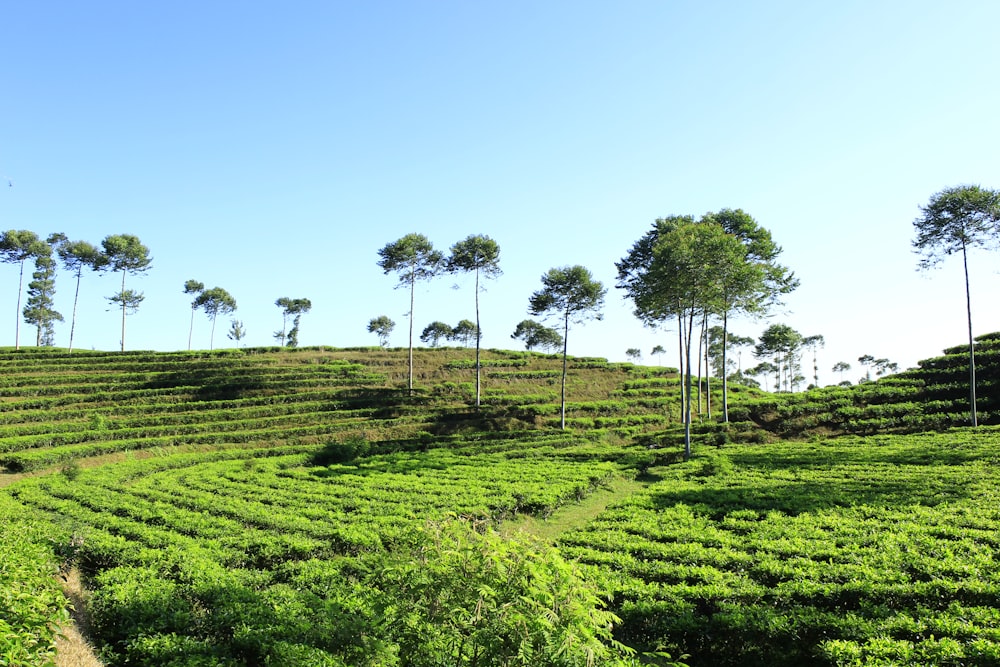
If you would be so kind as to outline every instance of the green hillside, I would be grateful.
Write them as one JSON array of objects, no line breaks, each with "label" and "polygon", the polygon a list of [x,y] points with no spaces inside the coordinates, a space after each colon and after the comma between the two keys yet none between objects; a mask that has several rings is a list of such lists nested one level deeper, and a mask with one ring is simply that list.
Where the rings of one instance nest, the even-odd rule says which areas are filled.
[{"label": "green hillside", "polygon": [[[673,370],[579,358],[570,360],[568,430],[558,430],[559,357],[520,352],[484,351],[484,405],[475,411],[471,350],[416,350],[414,393],[407,392],[406,349],[233,349],[210,353],[107,353],[48,350],[0,351],[0,591],[0,664],[47,664],[55,623],[66,618],[55,575],[60,566],[82,572],[94,638],[107,665],[294,665],[587,664],[588,654],[598,664],[783,665],[1000,664],[1000,515],[997,508],[999,429],[992,427],[914,434],[833,435],[880,430],[863,421],[893,405],[893,429],[917,429],[904,415],[960,415],[960,349],[924,363],[918,371],[854,387],[778,396],[738,388],[730,402],[735,422],[728,430],[703,414],[692,460],[680,461],[678,380]],[[863,416],[805,424],[809,412],[834,414],[833,402],[847,397]]]},{"label": "green hillside", "polygon": [[[306,447],[358,435],[378,446],[400,447],[399,440],[416,439],[426,448],[451,435],[469,432],[533,430],[558,426],[560,357],[523,352],[485,351],[482,360],[485,389],[481,411],[472,409],[474,370],[471,351],[463,349],[417,350],[414,358],[416,383],[412,394],[406,390],[406,350],[260,349],[206,353],[67,353],[44,348],[0,353],[0,464],[8,473],[35,470],[84,457],[167,448]],[[609,363],[604,359],[571,359],[567,426],[579,430],[603,429],[625,436],[668,426],[679,413],[676,376],[670,370]]]},{"label": "green hillside", "polygon": [[[944,351],[943,355],[920,361],[918,367],[894,375],[853,386],[826,387],[792,394],[759,394],[742,402],[731,414],[732,419],[746,421],[780,437],[797,437],[849,433],[868,434],[892,432],[917,432],[969,425],[969,383],[968,346],[958,346]],[[977,411],[979,424],[1000,424],[1000,334],[989,334],[976,338]]]}]

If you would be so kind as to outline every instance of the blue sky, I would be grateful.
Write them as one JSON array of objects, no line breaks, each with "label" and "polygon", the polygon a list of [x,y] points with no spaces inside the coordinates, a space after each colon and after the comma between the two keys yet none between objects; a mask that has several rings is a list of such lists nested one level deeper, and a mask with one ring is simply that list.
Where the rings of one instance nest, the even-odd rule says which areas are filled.
[{"label": "blue sky", "polygon": [[[742,207],[770,230],[802,285],[770,320],[737,322],[734,331],[754,337],[771,322],[785,322],[806,335],[822,334],[821,382],[833,382],[832,363],[870,353],[909,366],[965,339],[962,268],[955,258],[926,275],[916,272],[912,222],[932,194],[957,183],[1000,187],[1000,131],[997,124],[1000,4],[992,2],[844,2],[432,2],[4,3],[0,35],[0,173],[14,184],[0,189],[0,228],[63,233],[95,244],[109,234],[135,233],[152,251],[153,269],[129,283],[147,298],[128,324],[127,349],[186,349],[190,309],[182,284],[192,278],[233,293],[251,345],[269,345],[282,320],[274,299],[307,297],[314,307],[302,320],[302,345],[375,345],[366,322],[385,313],[398,323],[389,343],[405,347],[408,295],[377,267],[378,249],[410,232],[423,233],[442,251],[471,234],[488,234],[500,244],[503,276],[489,283],[481,301],[485,347],[519,348],[510,337],[544,271],[560,265],[585,264],[609,289],[604,319],[570,331],[570,353],[624,360],[627,347],[649,351],[658,343],[674,351],[674,334],[642,328],[615,284],[615,263],[658,217]],[[119,315],[107,306],[116,278],[85,274],[76,334],[78,348],[117,349]],[[453,323],[473,316],[472,280],[443,277],[418,289],[415,314],[417,332],[434,319]],[[971,256],[975,333],[999,331],[997,252]],[[17,268],[0,264],[0,342],[13,344]],[[57,307],[68,319],[56,332],[56,344],[67,345],[73,286],[65,272],[58,283]],[[194,346],[209,347],[209,321],[198,314]],[[227,346],[224,322],[216,333],[215,347]],[[22,343],[35,338],[22,326]]]}]

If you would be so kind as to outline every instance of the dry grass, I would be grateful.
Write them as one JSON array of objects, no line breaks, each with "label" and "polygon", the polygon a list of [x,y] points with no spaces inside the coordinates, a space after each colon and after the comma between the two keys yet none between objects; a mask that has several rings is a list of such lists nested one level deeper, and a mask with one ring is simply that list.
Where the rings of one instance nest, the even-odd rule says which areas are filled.
[{"label": "dry grass", "polygon": [[97,657],[92,646],[86,637],[90,632],[90,624],[86,609],[86,592],[81,581],[79,572],[75,567],[66,576],[62,584],[63,592],[71,603],[71,622],[61,629],[61,636],[57,640],[56,667],[102,667],[103,663]]}]

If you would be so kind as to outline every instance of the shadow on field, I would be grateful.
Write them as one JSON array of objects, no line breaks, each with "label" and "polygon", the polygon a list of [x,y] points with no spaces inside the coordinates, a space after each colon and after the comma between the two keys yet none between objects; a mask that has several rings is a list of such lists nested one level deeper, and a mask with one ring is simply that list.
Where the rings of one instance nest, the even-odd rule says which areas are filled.
[{"label": "shadow on field", "polygon": [[[919,436],[909,436],[912,445],[905,447],[895,446],[883,446],[879,438],[864,438],[856,440],[856,446],[839,446],[834,448],[823,444],[803,443],[794,449],[778,451],[768,448],[749,448],[729,454],[732,461],[735,465],[766,469],[824,469],[834,465],[854,465],[865,466],[884,464],[901,466],[958,465],[983,459],[984,448],[979,446],[958,445],[951,447],[927,446]],[[898,443],[898,438],[892,441]]]},{"label": "shadow on field", "polygon": [[736,510],[751,509],[763,512],[778,511],[791,515],[825,510],[830,508],[866,505],[893,507],[915,505],[931,506],[972,497],[967,484],[928,484],[922,481],[904,482],[843,479],[838,481],[822,481],[756,480],[743,485],[729,485],[722,487],[709,487],[654,493],[651,498],[656,507],[667,508],[681,503],[698,508],[707,515],[718,518]]},{"label": "shadow on field", "polygon": [[214,367],[214,368],[193,368],[189,370],[160,373],[147,382],[144,388],[151,390],[176,389],[189,388],[195,400],[204,401],[217,401],[238,399],[258,392],[268,385],[268,375],[271,371],[265,368],[242,368],[238,369]]},{"label": "shadow on field", "polygon": [[737,451],[729,457],[717,455],[692,460],[690,481],[703,480],[702,484],[694,486],[685,484],[674,489],[666,487],[653,493],[652,500],[658,507],[670,507],[680,503],[693,506],[709,516],[720,517],[734,510],[778,511],[792,515],[838,507],[867,506],[902,507],[919,505],[930,507],[971,498],[978,491],[969,482],[968,455],[956,452],[901,449],[883,450],[869,447],[864,450],[822,449],[812,452]]}]

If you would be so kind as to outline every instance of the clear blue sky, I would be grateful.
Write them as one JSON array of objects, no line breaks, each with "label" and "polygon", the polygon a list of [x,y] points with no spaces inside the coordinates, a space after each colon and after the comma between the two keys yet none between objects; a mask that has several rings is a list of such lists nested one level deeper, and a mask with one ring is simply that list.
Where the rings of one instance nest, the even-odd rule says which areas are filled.
[{"label": "clear blue sky", "polygon": [[[500,243],[503,276],[489,283],[482,300],[484,346],[520,348],[510,336],[545,270],[582,263],[609,287],[605,319],[570,331],[570,353],[624,360],[629,346],[648,352],[659,342],[671,351],[662,362],[675,365],[673,333],[643,329],[615,284],[615,263],[658,217],[742,207],[770,230],[802,285],[770,321],[735,323],[735,332],[755,336],[771,321],[825,337],[820,381],[833,382],[832,363],[870,353],[909,366],[965,339],[962,267],[955,258],[927,275],[916,272],[912,222],[933,192],[965,182],[1000,188],[998,86],[1000,3],[990,1],[646,2],[103,2],[3,2],[0,26],[0,171],[14,186],[0,188],[0,228],[56,232],[97,244],[108,234],[134,233],[152,250],[153,269],[129,284],[147,297],[128,324],[128,349],[186,349],[190,309],[182,284],[192,278],[233,293],[251,345],[268,345],[281,322],[276,297],[309,297],[314,309],[302,319],[302,345],[375,345],[365,325],[383,313],[399,323],[389,343],[405,347],[407,294],[377,267],[377,249],[409,232],[425,233],[442,251],[472,233],[488,234]],[[84,275],[76,338],[79,348],[117,349],[119,316],[104,300],[116,291],[115,277]],[[416,331],[435,319],[453,323],[473,316],[472,280],[441,278],[417,291]],[[972,255],[975,333],[1000,330],[998,252]],[[17,266],[0,264],[0,335],[1,344],[13,344]],[[68,320],[56,330],[57,344],[67,345],[73,286],[65,272],[58,283],[57,307]],[[194,346],[209,346],[209,320],[198,314]],[[220,321],[215,347],[231,345]],[[22,342],[33,343],[33,332],[22,326]]]}]

